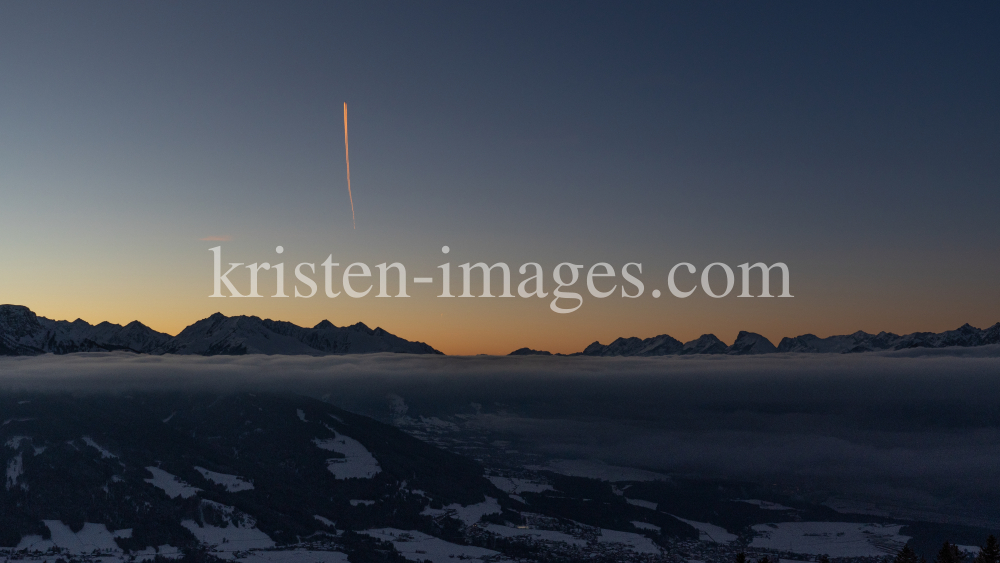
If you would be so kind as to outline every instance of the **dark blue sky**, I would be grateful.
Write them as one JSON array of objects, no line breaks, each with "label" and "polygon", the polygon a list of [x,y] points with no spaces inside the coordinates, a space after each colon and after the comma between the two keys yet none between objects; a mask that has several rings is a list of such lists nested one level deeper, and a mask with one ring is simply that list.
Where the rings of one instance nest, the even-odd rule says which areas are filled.
[{"label": "dark blue sky", "polygon": [[[668,333],[683,339],[711,331],[730,341],[738,329],[756,330],[772,338],[809,332],[944,330],[969,321],[983,326],[1000,320],[997,280],[1000,149],[1000,7],[995,2],[945,3],[379,3],[11,2],[0,5],[0,220],[4,240],[0,295],[54,317],[143,322],[171,332],[215,309],[312,323],[321,318],[406,327],[407,336],[431,341],[487,324],[455,350],[473,351],[494,341],[573,350],[597,338]],[[665,272],[675,263],[785,261],[793,270],[792,304],[702,299],[596,303],[566,319],[554,319],[544,304],[474,306],[443,312],[431,296],[416,304],[224,302],[204,298],[210,267],[204,237],[225,236],[234,261],[267,260],[277,243],[289,248],[288,261],[320,262],[329,252],[375,264],[389,259],[429,270],[443,259],[437,249],[449,243],[454,261],[644,263],[648,288],[665,288]],[[341,110],[346,101],[350,111],[352,176],[359,229],[352,231],[344,174]],[[527,318],[540,324],[537,335],[515,328]],[[439,313],[439,325],[427,329],[427,315]]]}]

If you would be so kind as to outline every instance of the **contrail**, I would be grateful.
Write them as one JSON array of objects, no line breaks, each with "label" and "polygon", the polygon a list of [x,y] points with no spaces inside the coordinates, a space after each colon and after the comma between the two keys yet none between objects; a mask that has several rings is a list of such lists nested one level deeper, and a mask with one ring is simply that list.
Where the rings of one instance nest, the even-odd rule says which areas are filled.
[{"label": "contrail", "polygon": [[344,117],[345,139],[345,158],[347,166],[347,180],[352,213],[352,225],[355,230],[356,226],[353,204],[353,198],[351,190],[350,179],[349,151],[348,134],[347,111],[346,101],[344,104]]}]

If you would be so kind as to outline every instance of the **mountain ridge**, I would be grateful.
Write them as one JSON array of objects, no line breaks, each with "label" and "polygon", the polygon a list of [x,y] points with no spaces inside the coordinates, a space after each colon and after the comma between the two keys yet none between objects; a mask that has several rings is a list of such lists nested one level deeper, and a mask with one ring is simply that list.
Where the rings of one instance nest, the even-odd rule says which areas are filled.
[{"label": "mountain ridge", "polygon": [[[776,353],[854,353],[884,350],[899,350],[913,348],[940,348],[952,346],[973,347],[1000,343],[1000,321],[987,329],[979,329],[967,323],[957,329],[940,333],[918,332],[902,335],[886,332],[875,334],[858,331],[849,335],[837,335],[821,338],[811,334],[783,338],[776,346],[762,335],[747,331],[740,331],[734,343],[728,346],[712,334],[705,334],[684,344],[669,335],[664,334],[644,339],[636,337],[620,337],[605,346],[596,340],[582,351],[567,356],[645,357],[671,355],[698,355],[707,354],[752,355]],[[509,355],[524,355],[526,349],[520,349]],[[531,354],[552,355],[546,352],[532,350]]]},{"label": "mountain ridge", "polygon": [[379,328],[372,329],[361,323],[345,327],[338,327],[325,319],[312,328],[301,327],[292,323],[242,315],[230,317],[217,313],[191,324],[175,336],[155,331],[136,320],[123,326],[107,322],[92,325],[80,319],[73,321],[58,321],[39,316],[26,307],[18,305],[0,305],[0,356],[33,356],[47,353],[64,354],[80,352],[129,351],[142,354],[221,355],[265,354],[308,355],[360,354],[386,352],[420,354],[442,354],[425,343],[405,340]]},{"label": "mountain ridge", "polygon": [[[0,305],[0,356],[27,356],[84,352],[128,351],[141,354],[220,355],[264,354],[269,355],[336,355],[377,353],[444,354],[423,342],[405,340],[379,327],[373,329],[361,322],[339,328],[325,319],[310,328],[287,322],[242,315],[229,317],[217,312],[188,326],[175,336],[156,331],[135,320],[123,326],[105,321],[93,325],[82,320],[53,320],[39,316],[24,305]],[[967,323],[956,329],[939,333],[919,332],[901,335],[885,331],[873,334],[860,331],[847,335],[835,335],[822,338],[810,333],[794,337],[785,337],[776,345],[759,333],[740,331],[733,345],[727,345],[711,333],[684,343],[666,334],[646,338],[620,337],[605,346],[597,340],[581,351],[571,354],[552,354],[546,351],[521,348],[508,355],[646,357],[672,355],[752,355],[776,353],[850,353],[917,348],[972,347],[1000,343],[1000,326],[1000,322],[981,330]]]},{"label": "mountain ridge", "polygon": [[[45,534],[53,528],[78,532],[89,521],[90,537],[101,531],[106,539],[103,561],[122,561],[113,553],[168,545],[189,550],[233,541],[244,549],[299,543],[301,538],[339,537],[329,532],[387,526],[434,531],[433,519],[422,512],[454,503],[474,505],[494,498],[509,507],[506,495],[492,485],[478,462],[426,443],[390,425],[305,396],[282,393],[167,393],[148,392],[74,397],[58,393],[21,395],[0,392],[0,410],[18,415],[0,430],[0,464],[18,469],[7,473],[7,487],[0,487],[0,547],[46,551]],[[352,503],[351,499],[372,499],[369,506]],[[111,537],[113,529],[128,532]]]}]

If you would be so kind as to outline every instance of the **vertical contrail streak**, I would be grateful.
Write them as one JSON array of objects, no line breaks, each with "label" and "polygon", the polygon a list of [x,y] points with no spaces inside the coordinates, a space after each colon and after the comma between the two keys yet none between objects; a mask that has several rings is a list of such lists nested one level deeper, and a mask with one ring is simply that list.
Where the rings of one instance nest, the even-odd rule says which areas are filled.
[{"label": "vertical contrail streak", "polygon": [[345,140],[345,157],[347,168],[347,179],[350,201],[352,212],[352,227],[356,230],[356,224],[353,203],[353,198],[351,190],[350,177],[349,152],[348,134],[347,111],[346,101],[344,104],[344,118]]}]

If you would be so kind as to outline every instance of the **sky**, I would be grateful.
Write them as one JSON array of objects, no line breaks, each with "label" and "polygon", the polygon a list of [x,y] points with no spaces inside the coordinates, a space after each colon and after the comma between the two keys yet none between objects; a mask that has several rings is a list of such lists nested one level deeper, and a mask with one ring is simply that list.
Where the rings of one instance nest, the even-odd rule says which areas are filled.
[{"label": "sky", "polygon": [[[291,321],[301,325],[365,323],[452,354],[504,354],[522,346],[568,353],[622,336],[671,335],[684,342],[710,332],[731,343],[739,330],[757,331],[777,343],[783,335],[950,330],[966,323],[983,328],[999,322],[1000,226],[1000,8],[994,2],[942,3],[474,3],[54,2],[0,3],[0,302],[24,305],[46,318],[143,324],[171,334],[217,311]],[[645,293],[637,299],[588,296],[572,314],[554,314],[547,298],[440,298],[439,264],[452,263],[452,290],[461,287],[459,263],[509,263],[515,288],[523,262],[542,263],[552,292],[551,270],[559,263],[611,263],[618,273],[626,262],[642,263]],[[221,245],[224,262],[285,262],[287,293],[293,292],[295,264],[324,262],[404,263],[411,298],[375,298],[335,298],[212,298],[212,252]],[[667,291],[667,272],[676,263],[736,265],[759,262],[788,264],[793,298],[710,298],[701,292],[680,300]],[[356,228],[348,199],[343,134],[343,103],[349,112],[351,176]],[[274,294],[273,272],[261,272],[261,295]],[[437,284],[414,286],[413,276],[436,276]],[[243,269],[233,280],[246,292],[249,274]]]}]

